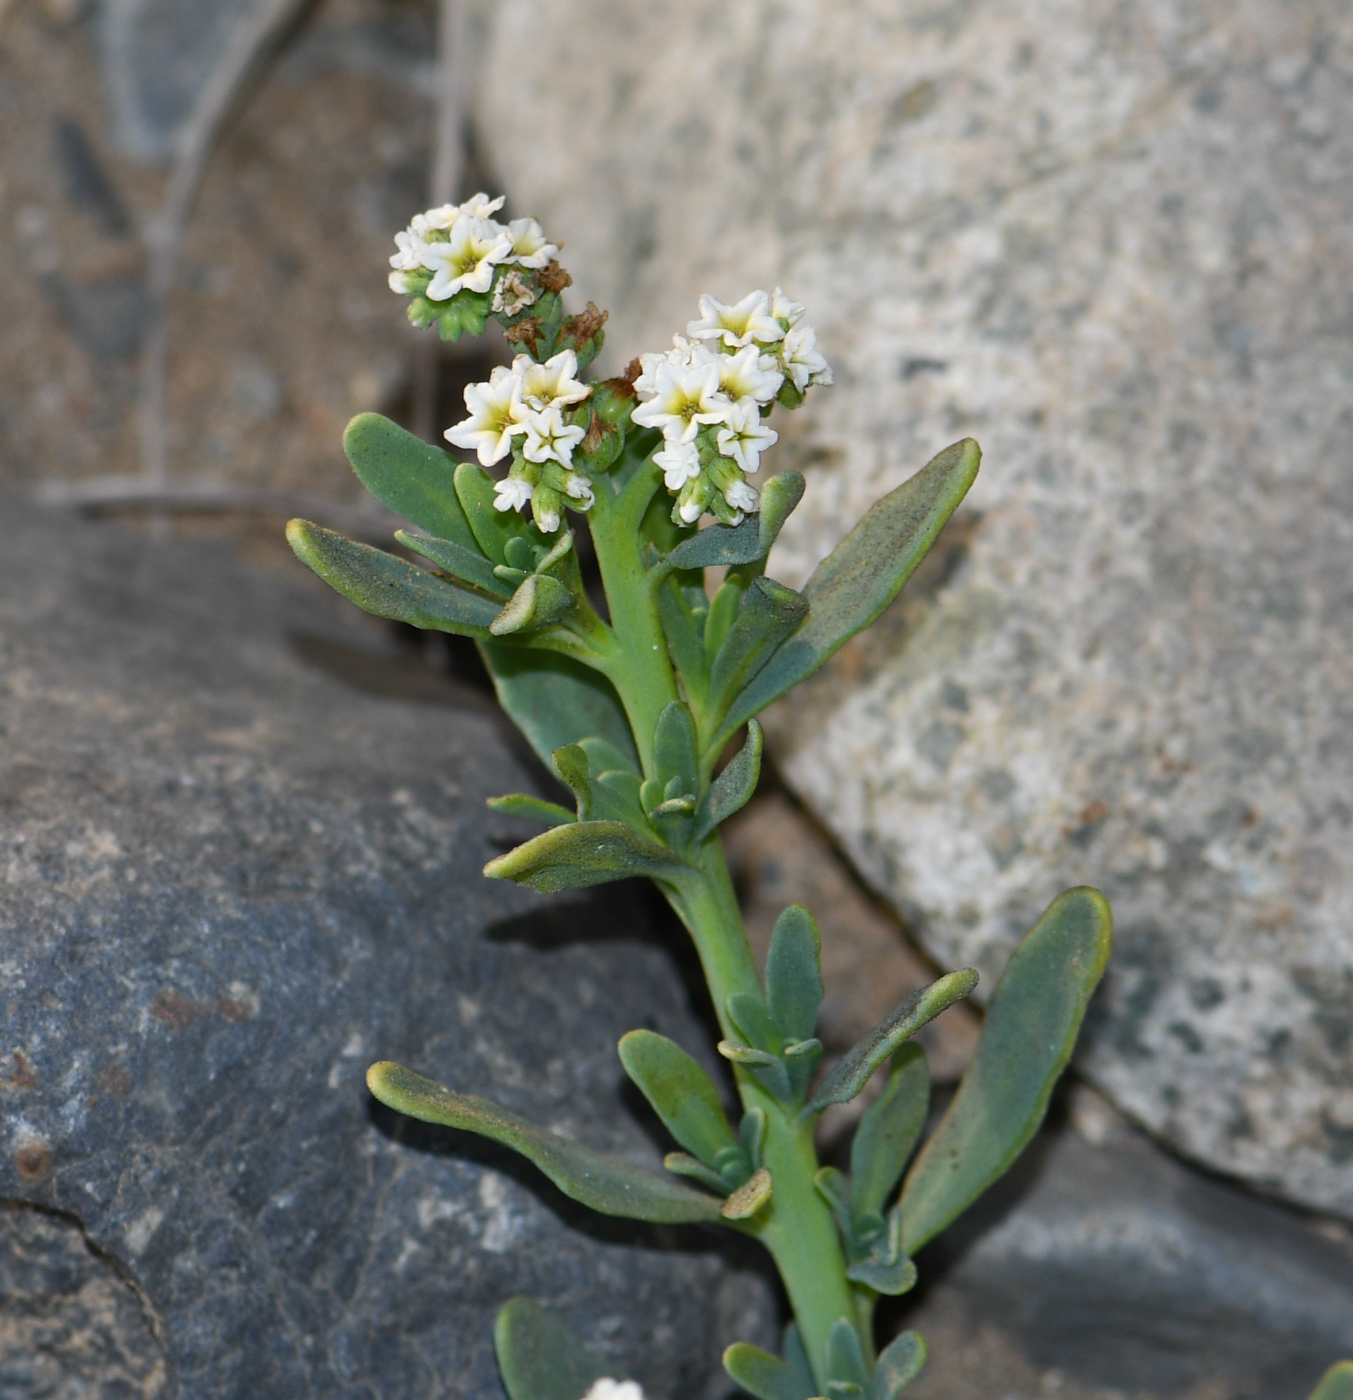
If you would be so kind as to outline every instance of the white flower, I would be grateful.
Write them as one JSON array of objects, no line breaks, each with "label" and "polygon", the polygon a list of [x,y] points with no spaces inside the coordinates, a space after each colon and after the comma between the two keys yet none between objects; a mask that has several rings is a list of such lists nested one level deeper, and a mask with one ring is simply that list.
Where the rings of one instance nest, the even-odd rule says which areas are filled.
[{"label": "white flower", "polygon": [[536,300],[536,295],[516,269],[512,268],[498,281],[494,289],[492,304],[492,310],[511,317],[534,304]]},{"label": "white flower", "polygon": [[499,225],[478,218],[458,218],[452,228],[449,241],[425,244],[424,265],[435,273],[425,295],[433,301],[447,300],[463,289],[482,293],[488,290],[493,277],[493,267],[511,254],[511,237]]},{"label": "white flower", "polygon": [[826,360],[816,349],[816,333],[805,324],[793,328],[786,334],[780,350],[782,362],[786,373],[801,394],[809,385],[830,385],[833,381],[832,372]]},{"label": "white flower", "polygon": [[686,482],[700,476],[701,466],[697,445],[692,441],[665,445],[663,449],[655,453],[652,460],[664,473],[665,484],[670,491],[678,491]]},{"label": "white flower", "polygon": [[526,407],[537,410],[574,404],[586,398],[590,392],[589,386],[574,378],[577,368],[577,358],[574,350],[564,350],[539,365],[527,355],[517,355],[513,362],[512,371],[520,378],[522,386],[522,401]]},{"label": "white flower", "polygon": [[558,245],[547,242],[542,228],[534,218],[525,218],[511,221],[507,228],[512,241],[512,252],[509,260],[531,269],[544,268],[560,251]]},{"label": "white flower", "polygon": [[471,416],[447,430],[444,435],[454,446],[476,450],[480,462],[486,466],[496,463],[511,451],[513,435],[527,430],[522,422],[521,377],[500,365],[494,369],[488,382],[467,385],[464,391],[464,399]]},{"label": "white flower", "polygon": [[392,290],[399,294],[404,295],[410,294],[413,290],[410,280],[411,274],[405,271],[393,270],[388,276],[388,284]]},{"label": "white flower", "polygon": [[747,345],[732,355],[719,355],[715,357],[723,392],[734,400],[749,399],[760,405],[774,400],[784,377],[774,356],[764,355],[756,345]]},{"label": "white flower", "polygon": [[570,498],[581,503],[579,508],[584,511],[590,510],[595,502],[595,494],[589,481],[579,473],[569,471],[565,480],[565,491]]},{"label": "white flower", "polygon": [[537,502],[537,506],[532,508],[537,526],[543,533],[552,533],[558,530],[562,522],[558,509],[541,506]]},{"label": "white flower", "polygon": [[389,267],[402,271],[414,271],[422,268],[425,249],[424,241],[417,232],[410,229],[395,234],[396,252],[389,259]]},{"label": "white flower", "polygon": [[754,341],[771,342],[780,340],[785,334],[783,326],[769,313],[769,299],[764,291],[754,291],[734,305],[726,305],[707,293],[698,298],[702,320],[689,322],[688,333],[697,340],[721,339],[725,345],[735,348],[745,347]]},{"label": "white flower", "polygon": [[712,363],[682,367],[666,359],[657,365],[653,377],[655,397],[634,410],[632,419],[641,426],[661,428],[669,444],[693,441],[701,424],[721,421],[731,404],[720,392],[718,367]]},{"label": "white flower", "polygon": [[582,427],[565,425],[560,407],[551,406],[539,411],[526,411],[522,417],[526,435],[522,452],[528,461],[540,463],[549,460],[555,460],[566,466],[570,464],[574,449],[586,434]]},{"label": "white flower", "polygon": [[796,325],[803,315],[805,310],[803,304],[791,301],[777,285],[771,297],[770,314],[783,324],[787,323],[790,328]]},{"label": "white flower", "polygon": [[506,512],[514,509],[520,512],[524,511],[533,494],[532,484],[522,478],[510,476],[493,484],[496,497],[494,503],[495,509],[501,512]]},{"label": "white flower", "polygon": [[449,210],[454,209],[455,215],[481,220],[490,221],[490,216],[499,210],[505,202],[505,195],[490,200],[486,193],[479,192],[458,206],[443,206]]},{"label": "white flower", "polygon": [[730,483],[723,492],[725,500],[735,509],[746,512],[751,512],[757,510],[758,500],[758,492],[744,481],[738,480]]},{"label": "white flower", "polygon": [[459,217],[460,211],[458,205],[446,204],[438,207],[415,215],[411,222],[410,229],[414,234],[420,237],[432,231],[448,232]]},{"label": "white flower", "polygon": [[704,512],[704,506],[696,496],[678,502],[678,511],[680,518],[684,524],[692,524],[699,520]]},{"label": "white flower", "polygon": [[[778,434],[763,423],[755,402],[748,399],[734,405],[717,434],[717,444],[721,454],[736,461],[745,472],[754,473],[759,470],[759,454],[778,441]],[[736,504],[729,495],[730,504]]]},{"label": "white flower", "polygon": [[617,1381],[609,1377],[603,1377],[595,1381],[582,1400],[644,1400],[643,1389],[633,1380]]}]

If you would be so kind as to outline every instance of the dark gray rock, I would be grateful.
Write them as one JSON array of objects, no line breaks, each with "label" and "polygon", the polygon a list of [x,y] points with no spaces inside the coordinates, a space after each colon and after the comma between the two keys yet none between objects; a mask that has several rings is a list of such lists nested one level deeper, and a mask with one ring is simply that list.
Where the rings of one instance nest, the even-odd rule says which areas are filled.
[{"label": "dark gray rock", "polygon": [[1327,1365],[1353,1354],[1353,1247],[1348,1232],[1267,1202],[1183,1166],[1123,1126],[1094,1146],[1068,1127],[1045,1133],[1018,1168],[921,1260],[933,1291],[908,1321],[930,1339],[936,1364],[917,1390],[917,1399],[966,1400],[962,1352],[975,1347],[987,1355],[983,1394],[1018,1395],[1051,1385],[1069,1400],[1105,1390],[1161,1400],[1188,1395],[1217,1400],[1306,1400]]},{"label": "dark gray rock", "polygon": [[8,497],[0,510],[0,1197],[64,1212],[139,1291],[165,1349],[166,1395],[271,1400],[499,1396],[489,1328],[501,1301],[523,1291],[555,1305],[592,1344],[665,1395],[702,1393],[724,1344],[765,1330],[769,1296],[757,1273],[730,1269],[713,1236],[669,1233],[588,1217],[517,1160],[470,1139],[373,1113],[362,1075],[371,1059],[391,1057],[632,1159],[656,1164],[659,1152],[623,1096],[614,1040],[637,1023],[658,1027],[697,1051],[706,1040],[644,898],[623,888],[587,901],[549,902],[479,875],[510,832],[483,807],[487,794],[529,788],[537,781],[487,701],[393,655],[387,636],[298,573],[293,582],[244,571],[213,546],[158,545],[137,534],[45,516]]}]

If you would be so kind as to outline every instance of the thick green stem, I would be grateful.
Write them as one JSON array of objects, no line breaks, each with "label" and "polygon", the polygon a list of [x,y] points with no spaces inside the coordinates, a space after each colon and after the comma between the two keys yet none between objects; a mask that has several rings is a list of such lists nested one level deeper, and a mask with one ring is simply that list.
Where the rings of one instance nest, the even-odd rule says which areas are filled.
[{"label": "thick green stem", "polygon": [[[741,1067],[734,1069],[744,1109],[759,1107],[767,1115],[763,1160],[773,1179],[773,1195],[766,1222],[757,1234],[772,1254],[785,1286],[819,1389],[826,1394],[827,1339],[834,1322],[843,1317],[859,1326],[856,1295],[845,1276],[846,1265],[832,1213],[813,1183],[819,1167],[811,1123],[801,1122],[795,1109],[775,1098]],[[699,874],[668,897],[692,935],[724,1035],[741,1039],[726,1010],[727,997],[735,991],[761,992],[761,986],[718,835],[706,840],[699,857]],[[868,1332],[861,1336],[867,1354],[872,1349]]]},{"label": "thick green stem", "polygon": [[604,667],[626,710],[645,777],[654,776],[653,747],[658,716],[678,692],[655,598],[645,583],[645,566],[641,553],[640,522],[662,476],[646,462],[618,495],[601,489],[590,517],[591,532],[610,614],[611,631],[617,643],[615,660]]}]

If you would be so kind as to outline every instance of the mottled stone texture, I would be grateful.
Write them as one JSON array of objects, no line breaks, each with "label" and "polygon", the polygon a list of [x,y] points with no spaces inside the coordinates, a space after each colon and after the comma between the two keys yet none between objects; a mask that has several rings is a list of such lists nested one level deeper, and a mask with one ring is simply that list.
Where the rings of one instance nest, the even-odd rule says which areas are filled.
[{"label": "mottled stone texture", "polygon": [[777,465],[805,467],[810,489],[774,561],[777,574],[795,583],[870,502],[960,435],[982,440],[987,465],[943,559],[868,641],[845,652],[805,703],[781,709],[772,728],[783,768],[869,878],[907,913],[935,957],[996,972],[1016,937],[1064,885],[1098,883],[1118,911],[1118,955],[1081,1063],[1120,1105],[1186,1154],[1303,1202],[1353,1215],[1353,371],[1353,11],[1339,0],[1143,0],[1143,4],[932,0],[686,6],[508,0],[483,20],[482,135],[516,202],[562,239],[581,291],[611,308],[616,363],[683,326],[702,288],[728,299],[776,281],[807,302],[839,381],[793,421]]},{"label": "mottled stone texture", "polygon": [[[0,1197],[62,1211],[141,1296],[171,1393],[193,1400],[375,1400],[501,1396],[489,1334],[496,1307],[519,1291],[552,1303],[624,1373],[701,1394],[727,1341],[763,1330],[769,1296],[757,1276],[728,1270],[712,1236],[668,1233],[587,1216],[510,1155],[373,1110],[362,1076],[371,1059],[390,1056],[634,1160],[656,1163],[660,1149],[632,1114],[613,1044],[633,1024],[656,1025],[698,1051],[705,1041],[646,903],[622,889],[592,901],[549,901],[480,877],[480,866],[517,832],[485,813],[484,796],[535,784],[488,702],[392,655],[383,633],[319,587],[246,572],[215,548],[152,544],[145,536],[40,515],[5,497],[0,517]],[[42,1267],[0,1263],[0,1281],[58,1341],[63,1308],[55,1253]],[[155,1393],[153,1347],[127,1395]]]}]

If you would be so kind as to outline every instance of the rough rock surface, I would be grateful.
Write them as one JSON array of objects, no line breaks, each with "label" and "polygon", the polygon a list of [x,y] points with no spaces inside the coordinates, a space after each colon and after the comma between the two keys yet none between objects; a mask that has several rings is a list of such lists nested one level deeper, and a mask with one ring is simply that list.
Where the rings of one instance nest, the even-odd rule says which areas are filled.
[{"label": "rough rock surface", "polygon": [[1102,885],[1118,911],[1118,957],[1081,1063],[1121,1106],[1190,1156],[1306,1203],[1353,1215],[1353,646],[1353,435],[1353,11],[1336,0],[1149,0],[1142,4],[944,0],[684,6],[679,16],[636,3],[506,1],[484,20],[480,129],[513,200],[562,238],[580,292],[611,308],[616,363],[682,328],[701,289],[728,299],[778,282],[807,303],[839,382],[791,424],[777,465],[805,467],[810,490],[777,555],[778,576],[796,582],[870,502],[960,435],[979,437],[987,462],[946,562],[774,726],[785,774],[940,960],[997,971],[1013,941],[1062,886]]},{"label": "rough rock surface", "polygon": [[[512,830],[485,814],[484,796],[535,782],[487,701],[417,666],[403,676],[385,636],[300,576],[289,583],[238,568],[218,546],[152,545],[144,535],[40,515],[8,496],[0,508],[0,1198],[46,1208],[82,1225],[93,1248],[140,1291],[153,1335],[127,1362],[127,1394],[151,1393],[157,1363],[171,1395],[269,1400],[500,1396],[489,1332],[497,1306],[519,1291],[550,1301],[624,1373],[699,1395],[716,1370],[720,1345],[764,1329],[770,1298],[758,1275],[728,1269],[713,1237],[687,1233],[674,1253],[660,1231],[588,1217],[510,1155],[373,1110],[362,1076],[371,1059],[391,1057],[637,1161],[660,1155],[623,1094],[614,1040],[635,1023],[654,1024],[698,1050],[705,1040],[645,903],[623,890],[586,903],[546,902],[478,874]],[[24,1359],[56,1396],[81,1391],[68,1237],[33,1262],[42,1240],[25,1236],[0,1262],[6,1368]],[[117,1319],[84,1346],[116,1350]],[[26,1325],[33,1351],[9,1343]]]},{"label": "rough rock surface", "polygon": [[1115,1395],[1170,1400],[1305,1400],[1327,1366],[1349,1354],[1353,1305],[1353,1234],[1187,1169],[1131,1129],[1093,1094],[1077,1090],[1069,1119],[1042,1134],[1016,1169],[920,1260],[927,1287],[919,1307],[901,1314],[929,1340],[933,1359],[914,1389],[915,1400],[987,1400],[992,1396],[1057,1396],[1064,1400],[1106,1400]]}]

